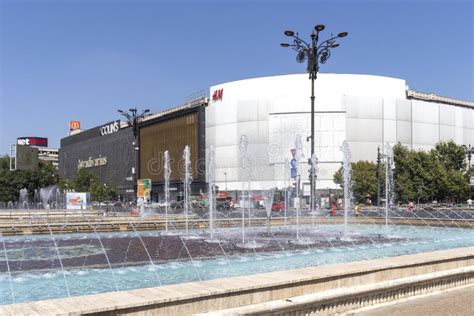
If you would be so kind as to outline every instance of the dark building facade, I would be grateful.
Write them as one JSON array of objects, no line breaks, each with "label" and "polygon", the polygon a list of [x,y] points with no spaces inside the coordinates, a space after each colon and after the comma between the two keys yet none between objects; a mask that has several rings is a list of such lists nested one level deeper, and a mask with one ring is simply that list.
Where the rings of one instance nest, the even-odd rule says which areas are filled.
[{"label": "dark building facade", "polygon": [[150,115],[138,123],[138,137],[139,151],[135,150],[133,145],[134,139],[132,128],[120,121],[114,121],[61,139],[61,147],[59,151],[59,172],[60,176],[73,179],[79,169],[84,168],[99,176],[101,182],[115,186],[122,201],[134,201],[134,184],[132,170],[136,167],[137,179],[151,179],[152,183],[151,201],[162,201],[164,197],[163,154],[168,149],[170,156],[171,169],[170,190],[171,200],[181,200],[183,193],[184,164],[183,151],[186,145],[190,146],[193,179],[191,186],[192,195],[207,191],[205,180],[205,106],[207,106],[207,98],[203,98],[169,110],[164,112]]},{"label": "dark building facade", "polygon": [[59,175],[67,178],[73,179],[79,169],[84,168],[99,176],[100,182],[115,186],[120,199],[126,201],[133,200],[133,184],[132,169],[135,165],[136,158],[134,154],[133,143],[134,138],[131,127],[120,128],[120,121],[115,121],[82,132],[65,138],[61,139],[61,147],[59,151]]}]

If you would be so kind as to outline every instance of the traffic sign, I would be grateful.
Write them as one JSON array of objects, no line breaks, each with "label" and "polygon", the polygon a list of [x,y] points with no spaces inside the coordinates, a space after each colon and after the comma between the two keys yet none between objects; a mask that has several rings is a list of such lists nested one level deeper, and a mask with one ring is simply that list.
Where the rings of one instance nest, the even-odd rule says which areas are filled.
[{"label": "traffic sign", "polygon": [[297,176],[297,169],[295,168],[291,168],[291,178],[296,178]]},{"label": "traffic sign", "polygon": [[291,162],[291,167],[296,169],[297,167],[297,163],[296,159],[292,159]]}]

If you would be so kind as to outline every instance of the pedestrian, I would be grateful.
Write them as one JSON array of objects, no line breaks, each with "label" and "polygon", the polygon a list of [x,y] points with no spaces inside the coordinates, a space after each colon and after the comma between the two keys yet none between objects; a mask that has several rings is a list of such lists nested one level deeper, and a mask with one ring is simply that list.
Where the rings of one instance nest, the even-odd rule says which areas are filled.
[{"label": "pedestrian", "polygon": [[355,214],[356,217],[360,215],[360,212],[361,208],[358,202],[357,202],[354,208]]},{"label": "pedestrian", "polygon": [[414,205],[413,202],[410,201],[408,204],[408,210],[410,213],[413,212]]},{"label": "pedestrian", "polygon": [[331,207],[331,214],[332,216],[336,216],[337,210],[337,208],[335,204],[333,203]]},{"label": "pedestrian", "polygon": [[467,200],[468,208],[471,208],[473,200],[470,198]]}]

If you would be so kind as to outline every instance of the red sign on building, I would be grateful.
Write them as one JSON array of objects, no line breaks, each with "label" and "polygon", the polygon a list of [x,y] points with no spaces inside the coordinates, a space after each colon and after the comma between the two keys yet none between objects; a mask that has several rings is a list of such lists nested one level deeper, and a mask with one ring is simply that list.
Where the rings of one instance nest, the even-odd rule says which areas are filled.
[{"label": "red sign on building", "polygon": [[221,101],[223,96],[223,89],[216,89],[218,90],[214,90],[212,97],[213,102],[217,101]]},{"label": "red sign on building", "polygon": [[77,130],[75,129],[80,129],[80,121],[70,121],[69,123],[69,127],[70,131]]},{"label": "red sign on building", "polygon": [[17,143],[18,145],[29,146],[34,146],[47,147],[48,145],[48,140],[47,138],[39,137],[19,137],[21,138],[17,138]]}]

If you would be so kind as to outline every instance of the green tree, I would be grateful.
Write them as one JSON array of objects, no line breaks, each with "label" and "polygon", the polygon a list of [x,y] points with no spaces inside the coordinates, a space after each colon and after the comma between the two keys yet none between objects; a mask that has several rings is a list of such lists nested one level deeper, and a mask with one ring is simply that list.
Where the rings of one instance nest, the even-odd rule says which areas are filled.
[{"label": "green tree", "polygon": [[397,144],[393,149],[395,166],[394,176],[396,200],[405,202],[419,200],[424,202],[435,199],[442,199],[444,194],[442,189],[445,185],[446,174],[442,165],[437,158],[432,152],[416,151],[411,151],[401,144]]},{"label": "green tree", "polygon": [[111,186],[100,182],[99,177],[95,174],[86,169],[83,168],[78,170],[73,180],[63,178],[59,180],[60,187],[78,192],[89,192],[91,195],[91,201],[102,201],[109,200],[114,198],[116,194],[116,190],[115,186]]},{"label": "green tree", "polygon": [[19,191],[24,188],[28,190],[31,199],[33,198],[34,190],[57,184],[59,179],[57,169],[49,162],[40,161],[38,169],[33,171],[21,171],[19,170],[11,171],[9,165],[10,158],[8,156],[0,157],[0,201],[8,202],[9,201],[17,201],[19,197]]},{"label": "green tree", "polygon": [[[372,201],[376,201],[377,197],[377,191],[376,164],[372,162],[364,161],[359,161],[351,164],[352,171],[351,178],[351,188],[352,188],[354,200],[365,204],[366,198],[370,198]],[[343,188],[343,168],[342,167],[334,174],[333,181],[338,184]],[[384,185],[384,181],[385,173],[382,165],[380,169],[381,175],[380,174],[381,182],[381,193],[382,195]]]},{"label": "green tree", "polygon": [[441,142],[428,152],[422,151],[412,151],[398,143],[394,148],[395,171],[394,174],[397,199],[404,202],[413,201],[417,199],[421,202],[428,202],[435,199],[439,201],[456,201],[464,199],[469,195],[469,187],[465,170],[466,166],[464,148],[451,141],[446,143]]},{"label": "green tree", "polygon": [[458,145],[452,141],[446,142],[441,142],[436,145],[433,151],[440,161],[443,164],[447,171],[457,170],[458,171],[465,170],[466,166],[466,156],[464,148],[462,146]]},{"label": "green tree", "polygon": [[110,200],[114,198],[116,194],[116,191],[115,186],[107,186],[106,184],[94,183],[93,183],[90,189],[91,197],[93,201],[103,201]]},{"label": "green tree", "polygon": [[73,181],[73,189],[77,192],[91,192],[91,189],[94,185],[95,184],[99,182],[99,177],[86,169],[82,168],[77,172]]},{"label": "green tree", "polygon": [[9,156],[5,156],[0,158],[0,201],[8,202],[9,201],[14,201],[18,199],[17,193],[13,184],[14,180],[14,174],[10,171],[9,162]]}]

